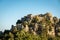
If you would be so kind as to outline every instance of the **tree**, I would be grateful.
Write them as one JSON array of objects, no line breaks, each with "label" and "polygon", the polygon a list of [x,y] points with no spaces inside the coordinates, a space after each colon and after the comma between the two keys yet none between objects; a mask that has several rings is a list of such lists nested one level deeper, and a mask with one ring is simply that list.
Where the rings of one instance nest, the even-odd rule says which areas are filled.
[{"label": "tree", "polygon": [[21,20],[17,20],[16,24],[19,24],[23,22]]}]

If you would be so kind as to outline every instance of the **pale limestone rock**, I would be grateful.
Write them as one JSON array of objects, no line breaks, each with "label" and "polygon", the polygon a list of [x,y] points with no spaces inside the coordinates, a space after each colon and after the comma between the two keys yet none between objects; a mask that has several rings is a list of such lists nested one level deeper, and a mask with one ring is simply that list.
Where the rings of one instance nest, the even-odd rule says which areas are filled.
[{"label": "pale limestone rock", "polygon": [[35,35],[36,35],[36,32],[34,31],[31,32]]},{"label": "pale limestone rock", "polygon": [[18,24],[16,25],[18,30],[21,30],[25,27],[21,24]]},{"label": "pale limestone rock", "polygon": [[17,30],[17,27],[16,26],[12,26],[11,31]]},{"label": "pale limestone rock", "polygon": [[[55,36],[55,30],[58,31],[58,29],[60,29],[60,23],[58,18],[52,17],[52,14],[51,13],[46,13],[45,15],[40,15],[38,16],[38,15],[33,16],[30,14],[24,17],[24,18],[22,18],[22,22],[27,21],[29,24],[32,24],[32,20],[33,20],[33,18],[37,18],[38,22],[35,23],[33,22],[33,26],[30,27],[30,26],[28,27],[28,25],[23,26],[22,24],[16,24],[16,26],[13,26],[11,29],[13,29],[14,31],[15,27],[17,27],[18,30],[24,29],[25,32],[31,31],[35,35],[36,35],[36,31],[39,30],[39,32],[42,30],[42,31],[45,31],[43,29],[47,29],[47,34],[51,36]],[[54,26],[51,26],[52,27],[52,31],[49,31],[49,25],[47,25],[48,23],[46,24],[45,22],[46,22],[47,18],[49,21],[51,21],[51,24],[50,25],[52,24],[58,23],[58,24],[56,24],[56,29],[54,28]],[[38,23],[42,21],[41,25]],[[60,35],[59,33],[56,33]],[[37,25],[39,24],[40,26]],[[59,25],[59,28],[58,25]],[[57,21],[55,22],[55,21]],[[42,24],[43,23],[43,25]],[[39,27],[41,27],[39,28]],[[34,19],[35,20],[35,19]],[[58,23],[59,22],[59,23]],[[45,24],[44,24],[45,23]],[[30,29],[30,30],[29,30]]]},{"label": "pale limestone rock", "polygon": [[57,17],[53,17],[54,23],[55,24],[59,22],[59,19]]},{"label": "pale limestone rock", "polygon": [[34,25],[34,31],[37,31],[38,29],[38,24],[36,22]]},{"label": "pale limestone rock", "polygon": [[50,17],[52,17],[52,14],[47,12],[48,13],[44,14]]},{"label": "pale limestone rock", "polygon": [[48,35],[53,36],[55,36],[55,31],[54,27],[50,27],[52,28],[50,32],[48,27]]},{"label": "pale limestone rock", "polygon": [[45,18],[51,21],[51,23],[54,23],[53,18],[51,13],[46,13],[44,16]]},{"label": "pale limestone rock", "polygon": [[44,18],[43,17],[39,17],[39,21],[42,21]]},{"label": "pale limestone rock", "polygon": [[59,36],[60,36],[60,32],[56,34],[58,35]]},{"label": "pale limestone rock", "polygon": [[27,31],[28,33],[29,29],[28,24],[27,26],[26,24],[24,29],[26,33]]}]

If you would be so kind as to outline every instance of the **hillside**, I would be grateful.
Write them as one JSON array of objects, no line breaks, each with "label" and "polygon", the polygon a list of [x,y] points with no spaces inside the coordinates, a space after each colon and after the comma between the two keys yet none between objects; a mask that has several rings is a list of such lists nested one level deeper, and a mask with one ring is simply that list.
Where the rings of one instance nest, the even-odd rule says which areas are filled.
[{"label": "hillside", "polygon": [[16,25],[17,26],[12,25],[10,30],[5,30],[4,32],[0,31],[0,40],[60,40],[60,19],[54,16],[50,13],[46,13],[44,14],[35,15],[29,14],[28,15],[23,17],[23,18],[17,20]]}]

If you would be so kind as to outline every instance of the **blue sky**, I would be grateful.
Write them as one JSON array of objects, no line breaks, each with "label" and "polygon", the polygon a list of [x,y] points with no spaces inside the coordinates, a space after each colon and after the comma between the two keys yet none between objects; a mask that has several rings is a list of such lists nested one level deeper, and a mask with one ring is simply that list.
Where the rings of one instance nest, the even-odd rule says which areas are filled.
[{"label": "blue sky", "polygon": [[22,19],[20,18],[28,14],[34,14],[32,15],[37,14],[41,14],[42,13],[43,14],[47,12],[51,12],[53,16],[55,16],[59,18],[60,18],[60,11],[59,13],[60,9],[60,0],[0,0],[0,31],[2,31],[6,29],[10,29],[12,24],[15,25],[17,20],[20,19]]}]

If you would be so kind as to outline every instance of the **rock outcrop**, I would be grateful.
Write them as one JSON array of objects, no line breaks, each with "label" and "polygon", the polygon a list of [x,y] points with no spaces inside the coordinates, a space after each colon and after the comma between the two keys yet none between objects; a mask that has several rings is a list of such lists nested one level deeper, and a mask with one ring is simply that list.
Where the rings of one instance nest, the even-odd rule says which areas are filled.
[{"label": "rock outcrop", "polygon": [[54,36],[58,36],[56,35],[60,36],[60,22],[59,18],[55,17],[53,17],[51,13],[47,13],[45,14],[43,16],[43,14],[32,16],[34,15],[30,14],[26,16],[24,16],[23,19],[22,17],[20,21],[19,19],[16,23],[16,26],[15,26],[10,29],[12,30],[16,30],[14,28],[16,27],[18,31],[19,30],[20,31],[24,29],[25,32],[30,32],[31,33],[38,34],[42,33],[42,30],[44,32],[45,30],[46,34],[47,35]]}]

